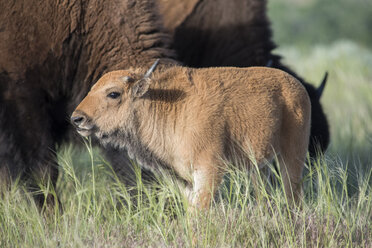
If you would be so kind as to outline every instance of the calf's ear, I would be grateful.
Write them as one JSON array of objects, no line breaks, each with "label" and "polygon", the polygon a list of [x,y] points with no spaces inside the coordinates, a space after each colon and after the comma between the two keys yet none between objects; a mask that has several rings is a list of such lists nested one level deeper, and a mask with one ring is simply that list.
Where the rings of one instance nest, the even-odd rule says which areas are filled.
[{"label": "calf's ear", "polygon": [[148,91],[151,81],[150,79],[151,75],[156,68],[159,63],[159,59],[156,59],[152,66],[149,69],[145,74],[143,78],[137,82],[132,86],[132,96],[135,97],[140,97],[142,96]]},{"label": "calf's ear", "polygon": [[133,97],[141,97],[148,91],[151,81],[149,78],[144,78],[142,79],[141,79],[132,86],[131,92]]}]

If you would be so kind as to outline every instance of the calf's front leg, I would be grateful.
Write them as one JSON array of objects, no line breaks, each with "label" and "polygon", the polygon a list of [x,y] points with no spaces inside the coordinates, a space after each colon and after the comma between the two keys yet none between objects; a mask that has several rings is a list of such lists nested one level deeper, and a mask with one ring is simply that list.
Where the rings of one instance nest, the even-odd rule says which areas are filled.
[{"label": "calf's front leg", "polygon": [[213,158],[204,157],[200,157],[198,161],[195,165],[194,169],[192,173],[193,183],[192,181],[193,188],[191,194],[188,195],[189,201],[192,206],[199,209],[208,209],[216,191],[220,185],[222,178],[221,167],[221,162]]}]

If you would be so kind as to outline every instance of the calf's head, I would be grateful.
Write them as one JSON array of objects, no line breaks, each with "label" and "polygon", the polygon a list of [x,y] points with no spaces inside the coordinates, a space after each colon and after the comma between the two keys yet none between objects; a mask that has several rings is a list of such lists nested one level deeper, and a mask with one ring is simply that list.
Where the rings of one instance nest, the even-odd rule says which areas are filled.
[{"label": "calf's head", "polygon": [[100,139],[107,137],[122,129],[133,117],[134,108],[133,104],[136,99],[142,97],[147,91],[151,82],[150,77],[151,74],[158,64],[158,59],[149,70],[143,75],[126,70],[121,70],[110,72],[101,77],[92,88],[88,94],[76,108],[71,117],[71,121],[75,126],[80,135],[85,136],[95,135]]}]

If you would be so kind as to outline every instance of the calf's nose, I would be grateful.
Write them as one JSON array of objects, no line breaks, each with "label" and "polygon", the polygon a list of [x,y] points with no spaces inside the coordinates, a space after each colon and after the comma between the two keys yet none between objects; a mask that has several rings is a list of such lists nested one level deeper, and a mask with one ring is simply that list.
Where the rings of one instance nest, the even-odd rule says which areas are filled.
[{"label": "calf's nose", "polygon": [[76,126],[78,126],[84,123],[86,120],[87,119],[85,115],[81,113],[76,113],[74,112],[71,117],[71,122]]}]

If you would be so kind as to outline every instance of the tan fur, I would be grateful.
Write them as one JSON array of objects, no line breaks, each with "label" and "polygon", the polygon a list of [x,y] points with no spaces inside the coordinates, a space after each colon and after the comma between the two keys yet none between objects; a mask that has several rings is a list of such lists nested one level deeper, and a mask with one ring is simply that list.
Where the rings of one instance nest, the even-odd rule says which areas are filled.
[{"label": "tan fur", "polygon": [[[133,90],[139,83],[144,71],[140,69],[115,71],[105,74],[93,87],[87,96],[76,109],[71,118],[84,116],[85,120],[77,125],[80,134],[85,136],[94,135],[104,144],[111,144],[125,149],[144,166],[154,168],[162,166],[172,170],[180,177],[189,183],[191,192],[189,198],[192,204],[201,208],[207,208],[216,189],[222,180],[225,164],[223,160],[234,162],[243,161],[246,166],[251,167],[251,161],[248,155],[252,154],[260,167],[273,160],[275,153],[279,155],[280,168],[287,196],[292,200],[292,191],[295,201],[301,192],[301,176],[308,145],[310,125],[310,114],[311,110],[309,98],[304,88],[295,78],[284,72],[276,69],[260,67],[242,68],[219,68],[193,69],[182,67],[170,67],[153,73],[148,85],[142,89],[147,92],[140,96],[134,96]],[[121,94],[117,99],[112,99],[107,96],[110,92],[117,92]],[[125,83],[125,75],[134,79]],[[135,141],[124,140],[127,138]]]}]

